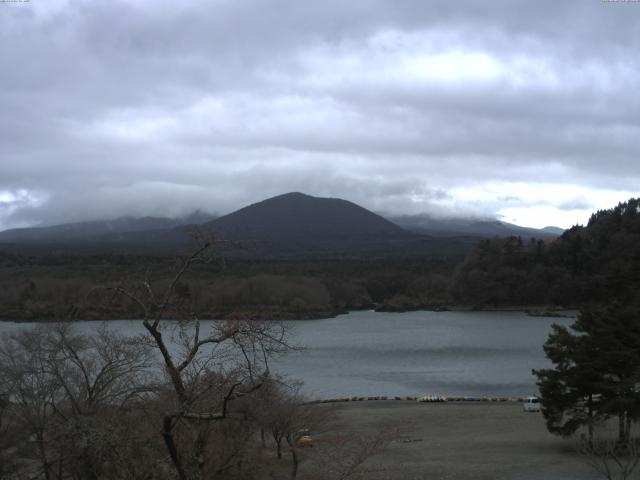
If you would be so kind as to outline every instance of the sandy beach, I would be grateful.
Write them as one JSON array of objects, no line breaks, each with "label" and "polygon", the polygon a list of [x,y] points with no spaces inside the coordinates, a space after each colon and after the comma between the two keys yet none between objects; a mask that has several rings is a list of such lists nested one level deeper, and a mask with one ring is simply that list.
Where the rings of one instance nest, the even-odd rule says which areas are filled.
[{"label": "sandy beach", "polygon": [[383,452],[368,460],[363,467],[366,471],[364,478],[373,480],[384,479],[511,480],[584,480],[601,478],[586,465],[575,450],[573,441],[560,439],[548,433],[541,413],[524,413],[520,403],[423,403],[389,400],[340,403],[336,405],[337,420],[346,431],[364,437],[379,429],[397,429],[398,435]]}]

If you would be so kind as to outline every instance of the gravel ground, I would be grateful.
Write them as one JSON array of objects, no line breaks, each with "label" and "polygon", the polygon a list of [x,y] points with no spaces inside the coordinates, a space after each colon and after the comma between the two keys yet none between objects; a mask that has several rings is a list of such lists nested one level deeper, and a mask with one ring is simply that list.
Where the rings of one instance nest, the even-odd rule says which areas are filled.
[{"label": "gravel ground", "polygon": [[601,478],[583,462],[572,441],[560,439],[547,433],[541,413],[523,413],[520,403],[423,403],[391,400],[380,401],[350,402],[336,405],[337,421],[348,432],[365,437],[376,430],[389,429],[397,430],[398,435],[383,452],[369,459],[363,467],[367,470],[365,477],[369,480],[389,479],[514,480],[588,480]]}]

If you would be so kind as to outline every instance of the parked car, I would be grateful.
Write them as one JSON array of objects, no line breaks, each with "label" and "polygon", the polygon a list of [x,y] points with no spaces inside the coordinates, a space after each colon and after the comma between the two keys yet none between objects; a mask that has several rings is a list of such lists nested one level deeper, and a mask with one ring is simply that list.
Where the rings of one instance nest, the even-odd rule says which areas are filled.
[{"label": "parked car", "polygon": [[540,403],[540,401],[538,397],[532,396],[533,397],[528,397],[524,400],[523,407],[523,411],[526,412],[539,412],[541,408]]}]

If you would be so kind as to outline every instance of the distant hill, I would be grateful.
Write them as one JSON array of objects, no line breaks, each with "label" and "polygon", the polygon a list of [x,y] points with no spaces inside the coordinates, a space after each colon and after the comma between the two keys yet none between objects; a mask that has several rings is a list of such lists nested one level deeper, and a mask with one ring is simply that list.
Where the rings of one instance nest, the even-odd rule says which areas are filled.
[{"label": "distant hill", "polygon": [[200,224],[214,220],[215,216],[204,212],[196,211],[189,215],[177,218],[155,217],[122,217],[111,220],[100,220],[72,223],[50,226],[11,229],[0,232],[0,243],[20,243],[24,242],[31,243],[53,243],[86,241],[90,242],[103,240],[105,235],[113,235],[143,231],[172,229],[179,226],[191,224]]},{"label": "distant hill", "polygon": [[336,198],[321,198],[295,192],[277,196],[248,206],[227,215],[214,219],[206,214],[199,213],[180,219],[149,217],[75,223],[48,227],[17,229],[0,232],[0,250],[37,253],[70,254],[101,253],[105,252],[137,254],[169,254],[184,253],[193,248],[192,232],[196,231],[213,233],[220,238],[245,242],[246,247],[240,251],[234,249],[224,253],[231,256],[272,257],[356,256],[415,256],[462,257],[474,247],[481,238],[512,235],[550,237],[550,232],[523,228],[501,222],[469,222],[457,220],[440,220],[436,222],[426,217],[398,217],[392,221],[351,202]]},{"label": "distant hill", "polygon": [[552,226],[547,226],[541,229],[541,230],[550,234],[553,235],[561,236],[566,230],[558,227]]},{"label": "distant hill", "polygon": [[337,241],[403,238],[410,236],[408,232],[386,219],[349,201],[335,198],[319,198],[295,192],[277,196],[251,205],[203,225],[227,238],[234,239],[272,241]]},{"label": "distant hill", "polygon": [[[203,225],[202,229],[207,229],[226,239],[248,241],[250,246],[243,255],[256,256],[298,257],[339,256],[405,256],[420,255],[461,257],[477,243],[477,239],[437,239],[407,231],[387,219],[351,202],[342,199],[315,197],[296,192],[278,196],[253,204]],[[229,255],[238,255],[232,251]]]},{"label": "distant hill", "polygon": [[481,220],[470,218],[436,218],[426,215],[416,215],[414,216],[405,216],[389,217],[394,223],[411,232],[439,237],[462,236],[460,235],[473,236],[485,238],[519,236],[526,238],[547,238],[551,236],[559,236],[565,231],[557,227],[547,227],[540,229],[528,228],[505,222],[491,219]]},{"label": "distant hill", "polygon": [[223,239],[243,241],[246,248],[225,250],[225,255],[251,257],[280,257],[295,258],[337,256],[402,256],[425,255],[444,257],[463,257],[478,241],[476,237],[436,238],[407,231],[383,217],[346,200],[314,197],[300,193],[290,193],[271,198],[246,207],[222,217],[202,223],[164,219],[124,219],[108,222],[86,222],[42,228],[14,230],[0,233],[0,250],[12,252],[62,254],[118,253],[139,254],[172,254],[189,252],[193,247],[192,232],[213,233]]}]

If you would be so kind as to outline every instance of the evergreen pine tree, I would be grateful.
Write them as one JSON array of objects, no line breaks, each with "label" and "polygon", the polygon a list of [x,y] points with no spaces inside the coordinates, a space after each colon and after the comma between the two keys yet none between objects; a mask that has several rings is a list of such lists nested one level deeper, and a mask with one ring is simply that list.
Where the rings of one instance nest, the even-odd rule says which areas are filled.
[{"label": "evergreen pine tree", "polygon": [[568,437],[584,425],[588,427],[590,441],[593,437],[593,427],[596,422],[614,416],[618,418],[618,441],[625,444],[629,441],[630,423],[640,417],[640,315],[636,309],[615,304],[606,307],[582,310],[576,321],[570,328],[555,325],[544,346],[545,353],[552,363],[553,368],[534,371],[541,396],[542,410],[549,432]]}]

